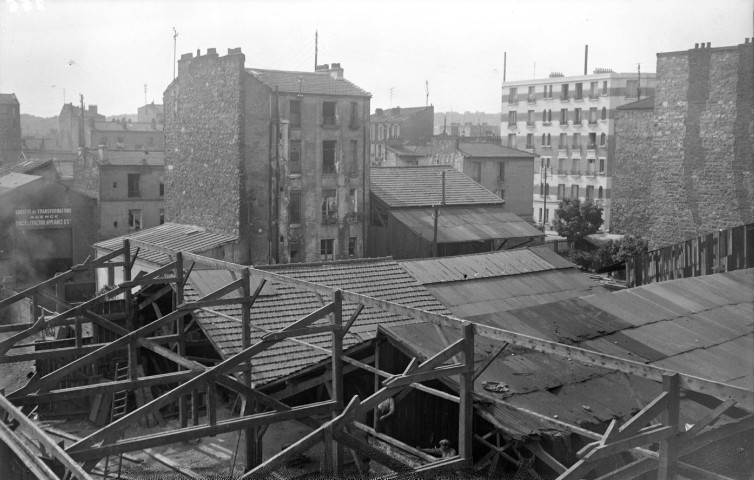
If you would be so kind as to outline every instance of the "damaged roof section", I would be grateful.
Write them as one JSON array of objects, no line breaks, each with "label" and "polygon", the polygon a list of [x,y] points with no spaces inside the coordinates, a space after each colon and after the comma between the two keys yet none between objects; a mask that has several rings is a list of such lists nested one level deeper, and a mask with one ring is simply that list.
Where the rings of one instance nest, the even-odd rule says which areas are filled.
[{"label": "damaged roof section", "polygon": [[[754,278],[754,268],[732,272],[682,279],[513,310],[464,317],[469,320],[503,329],[652,365],[749,389],[754,389]],[[483,407],[485,417],[517,438],[553,433],[554,426],[541,424],[536,417],[506,408],[507,403],[574,425],[592,425],[633,414],[660,392],[660,385],[655,382],[508,345],[502,353],[476,380],[475,391],[499,403]],[[431,325],[386,326],[380,330],[420,358],[428,358],[446,346],[438,327],[450,343],[461,337],[459,330]],[[476,364],[505,344],[484,338],[476,338]],[[695,403],[685,402],[680,421],[693,421],[707,413]]]},{"label": "damaged roof section", "polygon": [[[290,277],[357,293],[415,308],[443,314],[450,313],[425,288],[420,285],[392,259],[383,258],[316,264],[293,264],[258,268]],[[281,329],[333,300],[310,292],[306,292],[287,284],[267,283],[251,309],[252,324],[251,343],[257,342],[267,332]],[[321,349],[331,349],[331,333],[297,337],[315,348],[290,341],[281,342],[253,358],[252,380],[258,385],[292,374],[330,357],[329,352]],[[222,358],[227,358],[241,351],[241,307],[234,305],[198,311],[196,315],[197,322]],[[419,320],[405,318],[369,307],[365,307],[342,341],[345,349],[375,337],[378,325],[405,325]],[[185,297],[187,301],[195,300],[235,280],[232,272],[213,270],[199,270],[192,273],[187,283]],[[355,304],[343,303],[343,322],[347,321],[357,308]],[[323,319],[314,324],[323,326],[329,320]],[[259,283],[252,278],[252,288]]]}]

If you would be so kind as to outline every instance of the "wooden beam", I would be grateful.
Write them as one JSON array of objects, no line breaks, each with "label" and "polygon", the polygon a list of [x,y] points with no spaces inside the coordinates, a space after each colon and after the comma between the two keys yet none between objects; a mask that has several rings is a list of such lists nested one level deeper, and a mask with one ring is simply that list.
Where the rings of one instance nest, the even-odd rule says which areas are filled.
[{"label": "wooden beam", "polygon": [[478,366],[475,369],[472,381],[475,381],[491,364],[494,360],[498,358],[501,353],[505,350],[508,344],[506,343],[488,355],[482,363]]},{"label": "wooden beam", "polygon": [[668,392],[662,392],[636,414],[632,418],[619,428],[616,438],[625,438],[633,435],[652,420],[663,412],[667,408],[669,397]]},{"label": "wooden beam", "polygon": [[678,450],[677,436],[679,431],[680,389],[680,379],[678,374],[665,375],[663,379],[663,391],[668,394],[667,408],[662,415],[662,423],[672,430],[672,435],[665,438],[661,441],[659,451],[658,480],[672,480],[676,478]]},{"label": "wooden beam", "polygon": [[335,440],[349,448],[355,450],[395,472],[402,473],[407,473],[413,470],[410,466],[402,462],[395,457],[384,452],[365,442],[361,439],[341,430],[337,431],[332,432]]},{"label": "wooden beam", "polygon": [[678,440],[682,442],[698,434],[707,427],[713,423],[724,413],[735,404],[735,400],[729,399],[720,404],[720,405],[694,424],[692,428],[680,434]]},{"label": "wooden beam", "polygon": [[431,462],[436,460],[436,457],[426,453],[421,450],[404,443],[394,438],[379,432],[368,426],[355,420],[353,426],[386,443],[402,450],[407,453],[411,454],[426,461]]},{"label": "wooden beam", "polygon": [[601,445],[591,451],[588,455],[590,461],[592,461],[610,456],[630,449],[634,447],[651,444],[668,438],[677,434],[677,430],[674,431],[673,427],[659,425],[651,428],[647,431],[603,445]]},{"label": "wooden beam", "polygon": [[345,336],[353,324],[357,319],[362,310],[363,310],[364,306],[363,304],[359,303],[356,309],[347,322],[341,331],[341,337]]},{"label": "wooden beam", "polygon": [[323,431],[318,429],[305,436],[286,449],[273,456],[243,475],[239,480],[244,479],[261,479],[267,477],[276,469],[290,459],[294,458],[308,450],[322,441],[323,437]]},{"label": "wooden beam", "polygon": [[[25,466],[35,478],[42,480],[59,480],[59,478],[50,468],[38,455],[37,453],[29,449],[27,445],[19,440],[14,431],[10,430],[4,423],[0,421],[0,442],[5,443],[16,456]],[[8,469],[8,466],[3,467]]]},{"label": "wooden beam", "polygon": [[471,466],[473,463],[473,452],[472,448],[473,430],[473,401],[472,397],[473,393],[474,357],[474,329],[473,324],[467,323],[463,329],[463,341],[462,348],[464,365],[463,365],[459,383],[459,396],[460,400],[459,407],[459,447],[458,451],[460,458],[466,460],[466,465]]},{"label": "wooden beam", "polygon": [[[201,425],[182,428],[135,437],[130,437],[97,447],[85,448],[69,448],[70,456],[80,461],[101,458],[105,456],[140,450],[193,439],[216,435],[239,430],[250,427],[259,426],[304,417],[329,413],[335,404],[331,400],[298,407],[294,407],[287,411],[277,412],[266,412],[218,421],[216,425]],[[81,440],[74,445],[82,444]]]},{"label": "wooden beam", "polygon": [[420,372],[408,375],[401,375],[395,376],[383,382],[386,387],[392,387],[407,386],[415,382],[421,382],[454,375],[459,375],[464,373],[466,367],[462,365],[460,366],[443,366],[432,370]]},{"label": "wooden beam", "polygon": [[568,469],[561,463],[546,451],[544,449],[538,441],[533,443],[527,443],[526,447],[544,463],[550,467],[555,473],[560,474],[566,471]]},{"label": "wooden beam", "polygon": [[649,458],[641,458],[597,478],[594,480],[633,480],[638,476],[656,469],[657,465],[657,460]]},{"label": "wooden beam", "polygon": [[334,332],[338,331],[339,329],[331,325],[321,325],[286,331],[276,331],[266,334],[261,337],[262,340],[281,340],[293,337]]}]

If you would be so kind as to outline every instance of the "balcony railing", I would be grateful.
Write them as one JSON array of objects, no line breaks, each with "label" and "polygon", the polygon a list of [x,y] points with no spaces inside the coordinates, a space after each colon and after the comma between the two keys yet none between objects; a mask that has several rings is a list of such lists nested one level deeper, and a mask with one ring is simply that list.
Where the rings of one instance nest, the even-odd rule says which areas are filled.
[{"label": "balcony railing", "polygon": [[338,222],[338,216],[337,212],[323,212],[322,223],[325,224],[334,224]]}]

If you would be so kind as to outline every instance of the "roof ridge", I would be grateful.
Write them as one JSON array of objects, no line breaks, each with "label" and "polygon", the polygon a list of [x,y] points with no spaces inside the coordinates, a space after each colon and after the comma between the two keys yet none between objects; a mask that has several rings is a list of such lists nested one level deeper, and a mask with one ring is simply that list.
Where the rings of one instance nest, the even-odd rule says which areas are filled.
[{"label": "roof ridge", "polygon": [[264,270],[270,270],[290,268],[297,268],[316,267],[326,265],[347,265],[369,263],[377,263],[381,262],[386,263],[389,261],[395,261],[392,256],[385,256],[383,257],[371,257],[348,259],[328,261],[319,262],[301,263],[276,264],[272,265],[263,265],[253,266],[253,268]]}]

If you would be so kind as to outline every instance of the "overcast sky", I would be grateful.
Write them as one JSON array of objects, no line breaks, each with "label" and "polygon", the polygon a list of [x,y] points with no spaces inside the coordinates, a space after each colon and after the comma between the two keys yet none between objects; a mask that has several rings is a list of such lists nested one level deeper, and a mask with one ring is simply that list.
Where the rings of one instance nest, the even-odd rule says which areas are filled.
[{"label": "overcast sky", "polygon": [[314,31],[319,30],[319,63],[341,62],[346,78],[373,94],[372,107],[417,106],[425,104],[425,82],[429,81],[429,101],[439,110],[500,112],[500,85],[503,78],[503,53],[507,52],[507,80],[520,80],[545,77],[553,70],[572,76],[583,73],[584,45],[589,44],[589,71],[602,66],[618,71],[635,71],[639,62],[642,72],[655,72],[657,52],[686,50],[698,42],[711,42],[713,47],[739,44],[752,35],[753,0],[540,0],[456,1],[444,0],[316,1],[87,0],[6,0],[0,6],[0,92],[17,94],[22,112],[46,117],[58,114],[64,101],[78,103],[80,93],[106,115],[133,113],[145,103],[144,84],[147,102],[162,103],[162,93],[173,76],[173,26],[178,31],[177,54],[215,47],[222,56],[228,48],[241,47],[248,67],[311,71],[314,65]]}]

